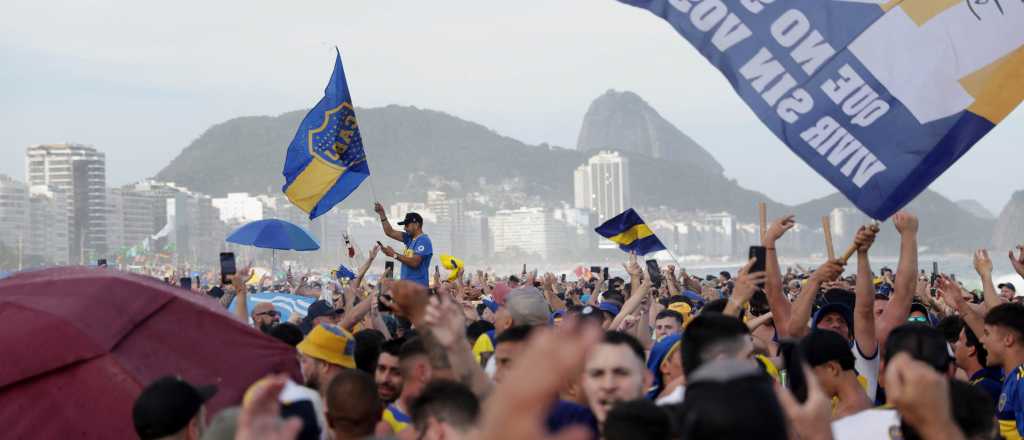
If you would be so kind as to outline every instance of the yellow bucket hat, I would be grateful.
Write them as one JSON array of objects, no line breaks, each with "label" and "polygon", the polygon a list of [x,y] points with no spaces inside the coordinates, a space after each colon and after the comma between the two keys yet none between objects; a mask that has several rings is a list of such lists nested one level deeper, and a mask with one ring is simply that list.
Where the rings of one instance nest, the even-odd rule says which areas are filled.
[{"label": "yellow bucket hat", "polygon": [[347,331],[333,324],[321,323],[310,332],[297,347],[299,352],[316,359],[332,364],[351,369],[356,367],[354,358],[355,344],[354,337]]}]

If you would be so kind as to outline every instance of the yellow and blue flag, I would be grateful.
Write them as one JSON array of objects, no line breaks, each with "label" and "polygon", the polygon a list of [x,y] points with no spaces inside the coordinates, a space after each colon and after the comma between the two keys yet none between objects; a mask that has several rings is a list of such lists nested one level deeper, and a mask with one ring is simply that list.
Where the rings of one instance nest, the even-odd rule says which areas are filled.
[{"label": "yellow and blue flag", "polygon": [[618,244],[623,251],[634,252],[639,255],[644,255],[666,249],[663,244],[638,214],[630,207],[622,213],[610,219],[595,229],[598,234]]},{"label": "yellow and blue flag", "polygon": [[339,51],[333,72],[324,96],[302,121],[289,147],[282,173],[287,181],[281,189],[293,204],[309,214],[309,218],[313,219],[327,212],[350,195],[370,174],[354,109],[348,88]]}]

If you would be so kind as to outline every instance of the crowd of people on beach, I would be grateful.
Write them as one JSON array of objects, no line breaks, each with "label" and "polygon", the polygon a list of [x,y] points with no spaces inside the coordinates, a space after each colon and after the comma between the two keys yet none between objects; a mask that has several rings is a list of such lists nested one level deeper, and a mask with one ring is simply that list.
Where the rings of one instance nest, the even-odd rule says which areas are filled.
[{"label": "crowd of people on beach", "polygon": [[[200,291],[225,307],[233,317],[294,348],[302,381],[272,372],[251,386],[242,402],[217,414],[206,414],[202,404],[217,390],[177,377],[161,378],[144,388],[134,406],[133,422],[140,438],[463,439],[913,439],[1015,439],[1024,434],[1024,307],[1012,284],[993,285],[992,260],[985,249],[974,253],[974,266],[983,283],[980,291],[969,291],[953,277],[918,270],[917,217],[902,211],[891,218],[900,239],[899,265],[873,273],[868,255],[879,229],[867,224],[856,233],[854,258],[829,260],[812,270],[781,269],[775,245],[796,223],[793,215],[777,219],[764,230],[764,261],[751,260],[736,273],[723,272],[701,277],[673,265],[653,268],[633,253],[624,257],[625,278],[597,270],[577,276],[527,271],[505,275],[460,267],[445,276],[431,264],[434,253],[421,216],[409,212],[395,229],[378,203],[383,236],[403,245],[400,251],[381,242],[373,247],[351,279],[323,285],[288,276],[283,290],[317,298],[304,315],[294,314],[286,321],[271,302],[252,303],[251,268],[239,268],[225,284]],[[383,257],[393,261],[398,273],[384,272],[374,284],[366,280],[374,262]],[[1024,246],[1008,254],[1016,272],[1024,276]]]}]

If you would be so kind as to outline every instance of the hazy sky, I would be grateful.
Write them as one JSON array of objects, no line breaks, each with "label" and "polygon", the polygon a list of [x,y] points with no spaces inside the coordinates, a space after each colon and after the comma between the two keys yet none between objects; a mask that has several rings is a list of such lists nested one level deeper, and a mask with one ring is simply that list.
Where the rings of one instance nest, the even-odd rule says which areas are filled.
[{"label": "hazy sky", "polygon": [[[31,144],[71,141],[92,144],[108,154],[108,184],[123,184],[153,175],[209,126],[237,116],[278,114],[311,106],[319,99],[333,63],[333,44],[340,45],[355,103],[361,107],[400,104],[440,110],[480,123],[525,142],[573,147],[589,102],[609,88],[634,91],[719,159],[729,176],[780,201],[794,204],[835,191],[775,138],[732,91],[726,80],[665,22],[647,12],[610,0],[452,1],[220,1],[4,0],[0,6],[0,154],[0,172],[23,179],[24,149]],[[1020,140],[1024,138],[1024,116],[1017,110],[931,187],[951,198],[975,198],[997,214],[1014,190],[1024,188],[1020,180]]]}]

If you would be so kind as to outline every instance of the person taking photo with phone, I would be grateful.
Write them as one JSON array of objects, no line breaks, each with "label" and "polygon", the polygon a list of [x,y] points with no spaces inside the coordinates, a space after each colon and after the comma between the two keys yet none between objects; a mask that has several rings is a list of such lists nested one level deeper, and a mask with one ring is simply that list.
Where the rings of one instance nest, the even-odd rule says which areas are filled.
[{"label": "person taking photo with phone", "polygon": [[423,231],[423,218],[419,214],[412,212],[406,214],[404,220],[397,224],[404,227],[404,231],[399,231],[393,228],[388,220],[383,206],[378,201],[373,208],[379,216],[385,235],[393,239],[403,242],[406,248],[401,254],[389,246],[383,246],[382,250],[388,257],[396,259],[401,264],[400,279],[414,282],[429,287],[429,269],[432,256],[432,244],[429,237]]}]

